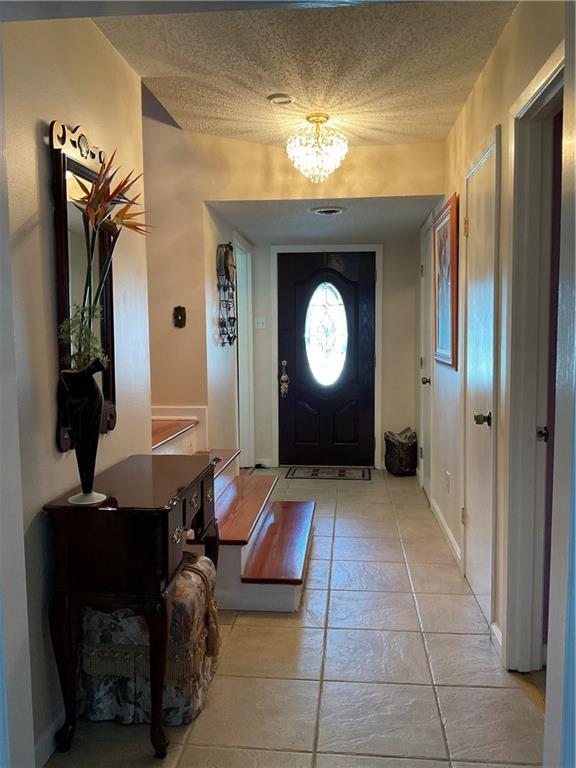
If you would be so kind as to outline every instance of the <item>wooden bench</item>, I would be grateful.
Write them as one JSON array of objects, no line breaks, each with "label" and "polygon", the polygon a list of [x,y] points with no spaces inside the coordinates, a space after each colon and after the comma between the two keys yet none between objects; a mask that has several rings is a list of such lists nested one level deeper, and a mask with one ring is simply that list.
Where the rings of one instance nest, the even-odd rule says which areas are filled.
[{"label": "wooden bench", "polygon": [[[300,604],[312,537],[312,527],[315,504],[311,501],[270,501],[278,479],[276,475],[247,474],[235,475],[237,450],[212,449],[197,453],[208,454],[214,461],[215,514],[218,521],[220,538],[220,553],[216,589],[216,598],[221,608],[235,610],[296,611]],[[195,543],[188,539],[187,544],[192,547]]]},{"label": "wooden bench", "polygon": [[307,557],[310,544],[315,504],[311,501],[296,502],[288,501],[274,501],[266,512],[266,518],[261,526],[250,557],[240,579],[245,583],[302,585],[304,581]]}]

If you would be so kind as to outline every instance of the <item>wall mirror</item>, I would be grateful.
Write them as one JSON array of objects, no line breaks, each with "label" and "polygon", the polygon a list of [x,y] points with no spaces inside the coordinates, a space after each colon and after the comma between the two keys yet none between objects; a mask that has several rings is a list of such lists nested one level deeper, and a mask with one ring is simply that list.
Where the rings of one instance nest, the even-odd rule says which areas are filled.
[{"label": "wall mirror", "polygon": [[[90,182],[95,179],[106,154],[91,144],[80,126],[72,128],[55,121],[50,124],[50,142],[54,204],[57,306],[57,327],[69,317],[74,304],[82,304],[86,267],[86,251],[81,211],[72,202],[80,195],[76,177]],[[96,331],[109,362],[103,373],[97,374],[96,379],[102,391],[104,400],[100,432],[105,433],[114,429],[116,422],[113,301],[113,266],[109,272],[101,298],[102,309],[100,322]],[[64,452],[73,447],[70,435],[62,382],[58,382],[58,408],[57,443],[58,449]],[[110,239],[101,232],[97,246],[98,257],[94,266],[94,280],[98,283],[98,269],[106,261]],[[70,352],[69,345],[58,339],[59,371],[66,369]]]}]

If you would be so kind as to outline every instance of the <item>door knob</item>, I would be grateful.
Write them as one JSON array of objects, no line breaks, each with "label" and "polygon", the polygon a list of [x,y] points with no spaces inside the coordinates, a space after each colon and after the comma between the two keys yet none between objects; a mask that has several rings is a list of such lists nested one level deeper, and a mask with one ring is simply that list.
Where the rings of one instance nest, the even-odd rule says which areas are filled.
[{"label": "door knob", "polygon": [[485,424],[490,427],[492,423],[492,414],[490,411],[486,414],[481,414],[483,413],[474,414],[473,418],[476,425],[483,425]]},{"label": "door knob", "polygon": [[290,380],[286,370],[287,362],[286,360],[282,360],[281,363],[282,368],[282,372],[279,378],[280,388],[280,396],[283,398],[287,397],[288,393]]},{"label": "door knob", "polygon": [[429,377],[422,377],[421,379],[421,383],[424,385],[430,385],[431,383],[431,378]]}]

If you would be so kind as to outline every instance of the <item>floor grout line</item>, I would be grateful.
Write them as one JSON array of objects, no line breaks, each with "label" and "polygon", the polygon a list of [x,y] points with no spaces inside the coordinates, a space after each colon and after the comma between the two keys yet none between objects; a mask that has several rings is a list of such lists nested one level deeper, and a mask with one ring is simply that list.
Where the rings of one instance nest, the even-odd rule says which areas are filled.
[{"label": "floor grout line", "polygon": [[330,564],[328,570],[328,579],[326,599],[326,605],[323,632],[324,632],[320,673],[320,680],[318,700],[316,714],[315,728],[313,745],[312,768],[316,768],[317,764],[318,745],[319,741],[321,712],[324,683],[324,676],[326,661],[326,654],[328,635],[328,628],[330,608],[331,585],[334,542],[334,530],[331,538],[330,555]]},{"label": "floor grout line", "polygon": [[[414,601],[418,620],[421,630],[420,635],[424,648],[427,666],[432,684],[432,688],[436,705],[448,761],[450,766],[453,766],[445,724],[443,719],[432,667],[430,656],[426,642],[425,634],[419,606],[415,596],[413,579],[409,568],[409,578],[412,588],[412,594]],[[403,542],[402,547],[405,553]]]}]

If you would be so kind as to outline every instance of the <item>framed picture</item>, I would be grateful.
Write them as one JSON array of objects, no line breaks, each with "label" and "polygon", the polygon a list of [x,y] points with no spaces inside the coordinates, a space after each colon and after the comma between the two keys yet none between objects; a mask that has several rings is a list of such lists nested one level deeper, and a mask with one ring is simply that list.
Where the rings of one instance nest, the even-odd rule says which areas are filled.
[{"label": "framed picture", "polygon": [[458,335],[458,196],[453,195],[442,208],[433,223],[434,264],[435,274],[435,360],[457,369]]}]

